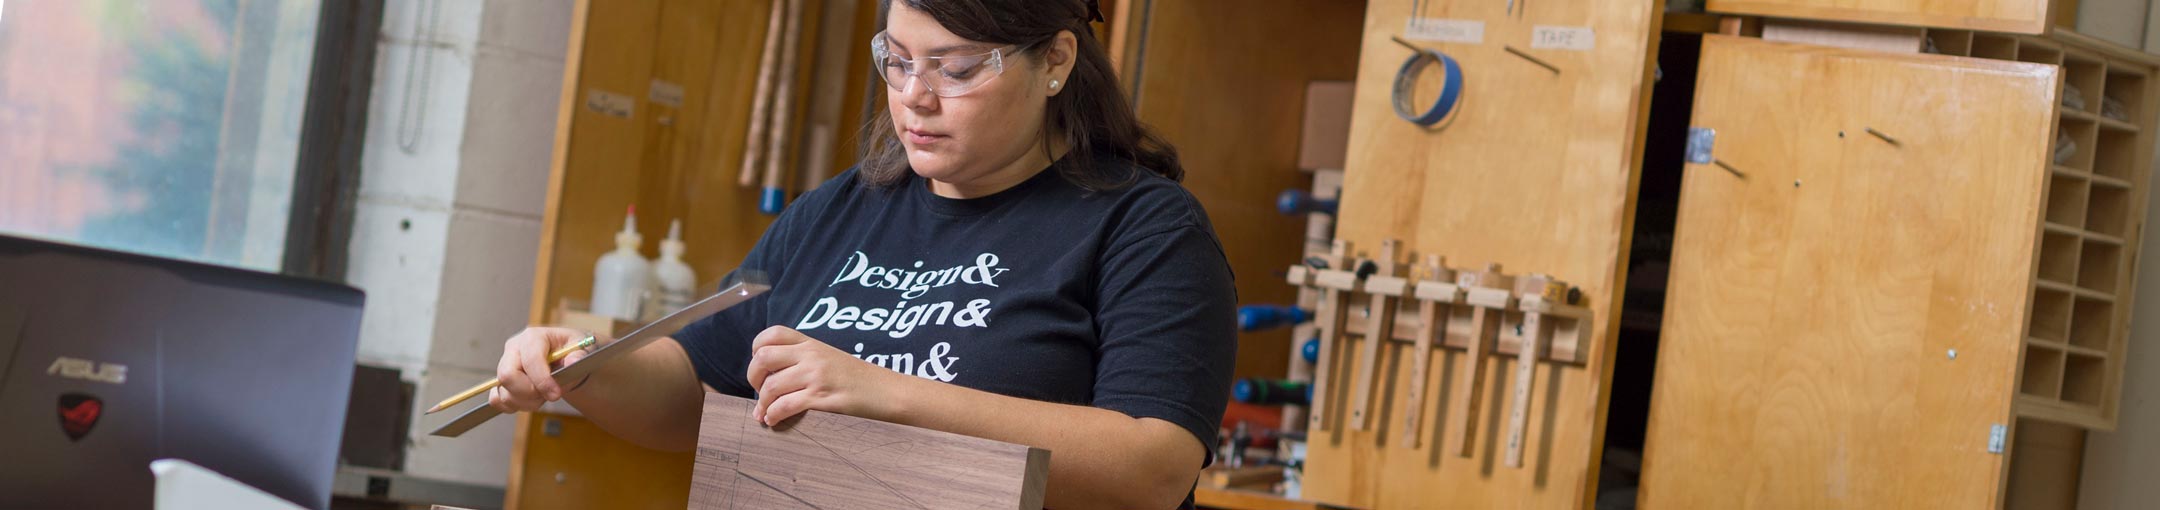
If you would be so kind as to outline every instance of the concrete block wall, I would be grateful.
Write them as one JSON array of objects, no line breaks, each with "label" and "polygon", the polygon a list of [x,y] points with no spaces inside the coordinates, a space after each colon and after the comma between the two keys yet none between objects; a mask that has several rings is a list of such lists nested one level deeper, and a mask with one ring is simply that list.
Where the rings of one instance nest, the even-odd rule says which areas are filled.
[{"label": "concrete block wall", "polygon": [[498,487],[506,481],[512,420],[501,419],[457,439],[432,438],[425,433],[450,417],[418,414],[436,401],[491,376],[502,342],[526,323],[573,0],[389,0],[380,36],[347,281],[370,292],[370,303],[362,322],[361,362],[396,368],[418,388],[406,468],[413,475]]}]

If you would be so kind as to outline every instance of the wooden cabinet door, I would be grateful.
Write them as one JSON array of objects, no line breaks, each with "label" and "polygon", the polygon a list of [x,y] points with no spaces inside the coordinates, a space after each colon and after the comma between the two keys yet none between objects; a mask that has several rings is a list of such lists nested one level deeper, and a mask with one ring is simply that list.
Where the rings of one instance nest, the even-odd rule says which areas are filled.
[{"label": "wooden cabinet door", "polygon": [[2011,425],[2053,124],[2060,77],[2056,66],[1917,54],[1895,54],[1711,36],[1703,44],[1693,126],[1715,130],[1714,164],[1690,164],[1683,184],[1648,436],[1640,503],[1646,509],[1747,508],[1999,508],[2008,453],[1990,452],[1991,428]]},{"label": "wooden cabinet door", "polygon": [[1706,9],[1713,12],[1877,24],[1908,25],[2038,34],[2044,31],[2049,18],[2049,0],[1709,0]]}]

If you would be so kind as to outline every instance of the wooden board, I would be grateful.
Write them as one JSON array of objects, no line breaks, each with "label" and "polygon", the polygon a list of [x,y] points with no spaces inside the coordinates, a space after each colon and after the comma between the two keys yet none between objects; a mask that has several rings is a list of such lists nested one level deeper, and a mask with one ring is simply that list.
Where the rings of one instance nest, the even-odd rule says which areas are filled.
[{"label": "wooden board", "polygon": [[1910,27],[1862,25],[1796,20],[1767,20],[1763,23],[1761,38],[1766,40],[1801,43],[1902,53],[1916,53],[1923,51],[1923,28]]},{"label": "wooden board", "polygon": [[[1413,1],[1373,0],[1367,10],[1338,236],[1361,247],[1377,247],[1383,239],[1402,239],[1411,249],[1410,261],[1437,253],[1459,268],[1500,262],[1509,271],[1546,273],[1578,285],[1595,318],[1586,367],[1542,364],[1535,373],[1523,469],[1501,467],[1500,418],[1505,416],[1512,384],[1498,378],[1490,381],[1473,458],[1442,453],[1447,441],[1425,441],[1419,450],[1399,447],[1399,414],[1408,384],[1426,384],[1426,438],[1455,437],[1459,419],[1448,399],[1467,357],[1455,352],[1438,353],[1427,381],[1408,381],[1403,345],[1386,349],[1380,366],[1389,391],[1380,392],[1379,428],[1373,431],[1316,434],[1310,441],[1303,495],[1319,501],[1372,508],[1588,508],[1594,496],[1606,398],[1630,229],[1661,3],[1576,0],[1534,0],[1520,17],[1508,15],[1506,2],[1430,2],[1422,16],[1483,22],[1482,43],[1418,43],[1448,53],[1463,66],[1465,96],[1446,128],[1430,132],[1396,118],[1389,99],[1393,79],[1410,52],[1389,39],[1406,31]],[[1595,34],[1588,52],[1534,48],[1530,39],[1538,25],[1587,28]],[[1562,70],[1557,74],[1504,50],[1512,45]],[[1491,374],[1511,373],[1515,362],[1494,358]]]},{"label": "wooden board", "polygon": [[[1149,33],[1124,36],[1146,38],[1145,56],[1126,62],[1146,65],[1137,75],[1138,116],[1176,146],[1187,174],[1183,185],[1202,203],[1228,256],[1242,303],[1288,304],[1296,299],[1295,290],[1271,276],[1302,259],[1306,220],[1277,213],[1276,197],[1285,190],[1306,187],[1308,180],[1297,167],[1305,91],[1312,80],[1349,80],[1356,71],[1363,1],[1253,0],[1229,9],[1212,2],[1167,1],[1139,2],[1148,9],[1125,16],[1145,16]],[[1291,348],[1287,329],[1241,334],[1236,377],[1282,378]],[[1268,41],[1269,51],[1252,52],[1253,41]]]},{"label": "wooden board", "polygon": [[1042,507],[1051,453],[1047,450],[813,410],[774,428],[762,427],[749,417],[756,402],[716,393],[706,393],[688,508],[832,509],[969,508],[1037,510]]},{"label": "wooden board", "polygon": [[[2038,233],[2039,209],[2059,78],[2055,66],[1926,55],[1904,55],[1706,35],[1692,124],[1717,130],[1714,156],[1734,168],[1691,163],[1683,184],[1650,420],[1640,503],[1646,508],[1990,508],[2000,505],[2006,457],[1987,450],[1991,425],[2010,425]],[[1887,134],[1895,143],[1864,133],[1868,127]]]},{"label": "wooden board", "polygon": [[2046,30],[2049,17],[2049,0],[1708,0],[1707,11],[1726,14],[1744,14],[1782,18],[1793,18],[1889,25],[1901,25],[2038,34]]}]

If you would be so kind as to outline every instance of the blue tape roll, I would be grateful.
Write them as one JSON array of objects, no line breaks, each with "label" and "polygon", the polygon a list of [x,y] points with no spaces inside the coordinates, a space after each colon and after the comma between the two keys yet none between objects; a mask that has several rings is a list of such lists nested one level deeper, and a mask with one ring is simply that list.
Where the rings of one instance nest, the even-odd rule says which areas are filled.
[{"label": "blue tape roll", "polygon": [[[1393,93],[1393,102],[1398,116],[1419,126],[1428,127],[1438,124],[1450,114],[1459,101],[1463,85],[1461,68],[1455,60],[1439,51],[1422,47],[1406,61],[1397,75]],[[1443,88],[1433,104],[1421,114],[1413,113],[1410,101],[1419,73],[1434,62],[1441,64],[1445,73]]]}]

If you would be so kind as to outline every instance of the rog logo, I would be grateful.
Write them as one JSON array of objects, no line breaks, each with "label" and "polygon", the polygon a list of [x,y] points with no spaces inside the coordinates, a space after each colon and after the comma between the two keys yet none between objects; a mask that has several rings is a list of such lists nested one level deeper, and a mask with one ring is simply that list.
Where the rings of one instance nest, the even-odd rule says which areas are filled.
[{"label": "rog logo", "polygon": [[94,396],[80,393],[67,393],[59,396],[58,413],[62,429],[71,441],[78,441],[90,432],[102,415],[102,400]]}]

